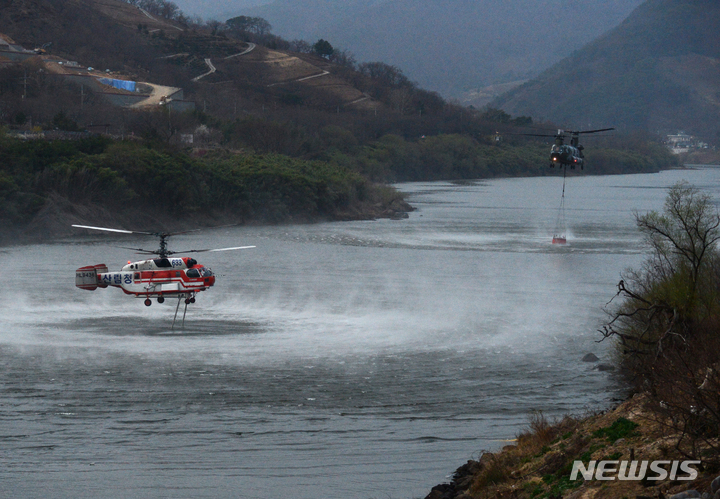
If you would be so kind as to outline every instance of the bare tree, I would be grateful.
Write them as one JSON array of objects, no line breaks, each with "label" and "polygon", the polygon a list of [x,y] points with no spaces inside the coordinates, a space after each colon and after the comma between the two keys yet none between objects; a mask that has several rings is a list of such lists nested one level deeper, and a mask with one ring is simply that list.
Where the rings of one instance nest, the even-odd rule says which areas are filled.
[{"label": "bare tree", "polygon": [[380,62],[370,62],[366,63],[363,63],[358,66],[358,71],[363,74],[369,76],[371,79],[376,80],[393,87],[411,86],[411,84],[409,80],[400,69],[395,66],[390,65]]},{"label": "bare tree", "polygon": [[270,33],[272,26],[268,21],[261,17],[237,16],[226,21],[227,26],[234,32],[239,34],[244,33],[250,33],[258,35],[264,35]]},{"label": "bare tree", "polygon": [[720,218],[709,196],[683,182],[670,188],[662,213],[654,212],[636,216],[637,225],[651,249],[651,254],[640,270],[629,270],[623,273],[616,296],[622,301],[610,311],[611,319],[601,330],[604,339],[611,338],[616,341],[618,358],[624,373],[637,389],[647,393],[661,424],[665,424],[681,435],[676,448],[687,455],[698,457],[702,450],[717,449],[716,437],[720,434],[720,338],[720,254],[716,246],[720,238]]},{"label": "bare tree", "polygon": [[334,63],[348,68],[354,69],[357,61],[352,53],[346,50],[336,50],[329,56],[329,60]]},{"label": "bare tree", "polygon": [[645,352],[652,346],[661,351],[665,339],[679,335],[684,339],[682,328],[687,321],[694,321],[707,312],[707,295],[716,285],[716,277],[710,268],[717,262],[716,242],[720,239],[720,217],[713,206],[710,197],[685,183],[678,183],[669,190],[663,213],[651,212],[644,215],[636,214],[636,223],[653,253],[640,271],[627,271],[618,285],[618,296],[625,298],[624,304],[614,313],[614,317],[604,329],[605,336],[614,336],[633,352]]},{"label": "bare tree", "polygon": [[290,42],[290,50],[294,52],[301,53],[311,53],[313,49],[312,50],[312,45],[308,42],[300,39],[296,39]]}]

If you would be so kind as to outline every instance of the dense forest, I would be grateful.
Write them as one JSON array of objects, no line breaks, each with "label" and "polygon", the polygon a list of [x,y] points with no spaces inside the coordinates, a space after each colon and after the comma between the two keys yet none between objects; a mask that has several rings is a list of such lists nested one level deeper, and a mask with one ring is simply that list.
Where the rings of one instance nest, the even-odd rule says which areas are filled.
[{"label": "dense forest", "polygon": [[368,182],[364,177],[352,171],[323,162],[296,159],[281,155],[229,154],[219,151],[197,158],[181,152],[149,146],[138,141],[118,141],[96,136],[77,140],[23,141],[3,137],[0,141],[0,152],[4,159],[0,172],[0,211],[3,224],[26,225],[51,196],[59,196],[74,203],[101,206],[119,213],[129,208],[178,217],[187,217],[200,213],[218,216],[236,223],[249,222],[309,221],[321,218],[348,218],[371,215],[372,211],[362,211],[365,204],[388,206],[401,198],[394,190]]}]

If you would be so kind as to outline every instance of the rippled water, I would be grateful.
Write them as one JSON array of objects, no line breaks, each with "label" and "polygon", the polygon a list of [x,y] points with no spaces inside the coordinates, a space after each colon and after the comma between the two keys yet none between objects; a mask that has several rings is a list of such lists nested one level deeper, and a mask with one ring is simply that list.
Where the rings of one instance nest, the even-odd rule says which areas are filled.
[{"label": "rippled water", "polygon": [[155,242],[131,236],[79,237],[58,243],[0,249],[4,285],[0,293],[0,484],[1,497],[81,497],[420,498],[466,460],[515,436],[534,409],[552,416],[604,408],[621,392],[612,377],[579,360],[588,351],[606,359],[609,345],[596,343],[605,305],[613,295],[622,270],[640,264],[645,254],[634,226],[633,210],[661,209],[667,187],[683,178],[715,195],[720,191],[720,170],[705,169],[646,175],[570,178],[566,193],[568,246],[550,245],[563,183],[561,178],[516,179],[469,183],[417,183],[401,185],[417,208],[408,219],[291,226],[222,229],[174,237],[170,249],[257,245],[256,250],[203,254],[198,259],[219,274],[217,284],[189,308],[184,328],[170,329],[175,303],[147,307],[113,288],[88,292],[74,288],[74,269],[99,262],[116,269],[134,256],[116,246],[154,247]]}]

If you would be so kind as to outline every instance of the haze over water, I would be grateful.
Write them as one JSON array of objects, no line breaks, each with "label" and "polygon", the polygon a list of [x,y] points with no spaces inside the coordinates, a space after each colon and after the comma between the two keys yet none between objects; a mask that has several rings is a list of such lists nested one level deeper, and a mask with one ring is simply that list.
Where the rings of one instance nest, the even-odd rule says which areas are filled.
[{"label": "haze over water", "polygon": [[621,271],[641,264],[645,253],[632,213],[662,208],[667,188],[683,178],[718,198],[720,194],[720,169],[701,169],[646,175],[568,178],[565,203],[569,245],[551,245],[562,185],[560,177],[499,180],[463,184],[417,183],[400,185],[418,209],[409,219],[212,230],[171,238],[171,250],[252,245],[258,248],[239,252],[199,254],[197,259],[218,273],[218,283],[189,307],[184,329],[170,329],[175,306],[172,300],[148,307],[114,289],[85,292],[74,287],[75,268],[100,262],[118,270],[133,254],[116,246],[155,248],[156,241],[128,236],[79,237],[58,243],[0,249],[4,283],[0,295],[0,484],[6,497],[282,497],[407,498],[423,496],[468,459],[498,448],[524,428],[531,410],[542,410],[546,415],[579,414],[609,406],[622,393],[612,377],[579,360],[589,351],[606,360],[610,345],[596,342],[604,317],[602,308],[614,295]]}]

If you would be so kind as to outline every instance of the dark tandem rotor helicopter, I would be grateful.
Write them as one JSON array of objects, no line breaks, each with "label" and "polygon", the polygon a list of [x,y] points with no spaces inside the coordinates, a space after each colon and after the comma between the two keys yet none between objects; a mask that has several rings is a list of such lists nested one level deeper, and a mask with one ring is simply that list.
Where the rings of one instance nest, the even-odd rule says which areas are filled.
[{"label": "dark tandem rotor helicopter", "polygon": [[[555,142],[550,151],[550,167],[558,166],[559,167],[565,167],[569,166],[573,170],[577,165],[583,170],[584,162],[583,146],[579,144],[579,138],[580,134],[589,134],[614,130],[616,128],[607,128],[603,129],[584,131],[567,131],[559,129],[556,135],[542,134],[521,134],[519,135],[542,137],[555,137]],[[565,144],[565,138],[570,136],[570,144]]]}]

